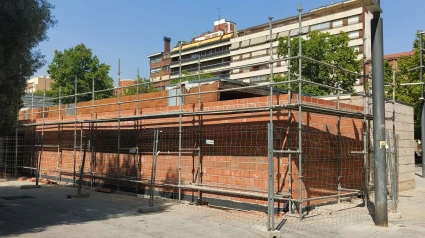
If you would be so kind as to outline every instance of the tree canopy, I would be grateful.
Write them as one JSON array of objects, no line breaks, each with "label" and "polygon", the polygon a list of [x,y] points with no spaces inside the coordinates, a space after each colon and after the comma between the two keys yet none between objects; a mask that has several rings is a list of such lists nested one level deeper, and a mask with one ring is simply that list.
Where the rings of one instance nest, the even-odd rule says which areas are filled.
[{"label": "tree canopy", "polygon": [[[333,35],[329,33],[325,33],[318,31],[312,31],[307,35],[307,39],[302,38],[302,55],[322,62],[334,65],[337,67],[347,69],[351,71],[360,73],[361,63],[357,60],[358,52],[353,48],[349,46],[349,38],[347,34],[343,32]],[[305,80],[336,87],[339,85],[343,90],[353,91],[354,84],[359,77],[358,75],[347,73],[341,70],[335,69],[328,66],[304,59],[302,62],[302,78]],[[293,56],[297,56],[299,52],[299,40],[297,36],[290,39],[291,49],[290,56],[288,49],[288,37],[281,37],[279,40],[278,50],[277,52],[279,57]],[[327,95],[333,92],[331,89],[314,85],[313,84],[303,83],[302,91],[307,94],[314,95]],[[296,79],[299,73],[298,64],[298,59],[291,60],[292,67],[291,74],[292,79]],[[288,75],[274,75],[275,82],[286,80]],[[291,83],[292,90],[298,90],[298,83]],[[287,90],[287,84],[280,85],[280,87]]]},{"label": "tree canopy", "polygon": [[51,12],[54,6],[46,0],[8,0],[4,1],[0,1],[0,104],[2,105],[0,111],[0,135],[5,135],[13,132],[18,110],[22,107],[22,100],[26,87],[26,80],[30,77],[40,68],[45,64],[44,57],[39,50],[36,49],[39,43],[48,39],[46,32],[57,23]]},{"label": "tree canopy", "polygon": [[[189,81],[198,80],[198,77],[197,72],[192,73],[187,71],[188,70],[182,70],[182,82]],[[199,72],[202,74],[200,76],[199,74],[199,79],[207,79],[215,77],[212,74],[208,73]],[[177,78],[170,81],[170,84],[176,84],[180,82],[180,80],[181,79]]]},{"label": "tree canopy", "polygon": [[[87,48],[83,43],[68,49],[63,52],[56,50],[52,61],[49,65],[47,71],[53,81],[50,92],[53,97],[59,97],[59,89],[61,89],[61,95],[64,96],[75,94],[75,80],[77,77],[77,93],[90,92],[92,91],[92,84],[94,79],[94,89],[97,90],[109,89],[113,88],[113,80],[109,75],[110,66],[104,63],[101,63],[98,57],[92,53],[92,49]],[[95,99],[101,99],[111,97],[114,95],[112,89],[104,92],[95,93]],[[79,101],[87,101],[93,99],[91,94],[79,95],[77,99]],[[74,97],[62,98],[62,103],[74,103]]]},{"label": "tree canopy", "polygon": [[159,90],[154,87],[153,87],[152,83],[148,83],[151,81],[149,79],[143,78],[139,76],[137,76],[136,84],[142,84],[138,86],[140,87],[134,86],[128,87],[123,89],[124,93],[124,95],[136,95],[137,93],[137,88],[139,92],[138,93],[140,94],[152,92],[156,92]]},{"label": "tree canopy", "polygon": [[[420,138],[420,130],[421,102],[418,100],[421,96],[421,85],[411,86],[402,86],[401,83],[409,83],[420,82],[420,70],[410,71],[408,70],[420,66],[419,36],[420,38],[419,31],[416,34],[416,38],[413,43],[413,48],[414,54],[410,57],[403,57],[397,61],[396,82],[396,100],[402,101],[414,105],[415,134],[415,138]],[[384,75],[386,83],[392,83],[392,67],[387,61],[384,66]],[[386,91],[386,98],[392,98],[392,88],[387,86]],[[425,48],[425,36],[422,36],[423,48]]]}]

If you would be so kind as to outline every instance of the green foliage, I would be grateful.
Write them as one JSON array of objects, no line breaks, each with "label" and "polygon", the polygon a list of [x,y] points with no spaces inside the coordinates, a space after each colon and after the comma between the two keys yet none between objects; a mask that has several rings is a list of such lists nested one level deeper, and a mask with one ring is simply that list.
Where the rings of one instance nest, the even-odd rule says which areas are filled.
[{"label": "green foliage", "polygon": [[138,86],[134,86],[128,87],[123,89],[124,93],[124,95],[128,96],[129,95],[135,95],[137,94],[137,90],[138,88],[139,94],[154,92],[160,91],[154,87],[153,86],[149,79],[147,79],[137,76],[137,81],[136,79],[137,84],[142,84],[137,87]]},{"label": "green foliage", "polygon": [[[402,86],[399,84],[405,83],[409,83],[420,82],[420,70],[417,70],[409,72],[409,69],[415,68],[420,65],[419,38],[419,30],[416,35],[416,38],[413,43],[413,47],[414,55],[411,57],[404,57],[398,60],[397,63],[398,68],[396,72],[396,100],[402,101],[414,105],[415,138],[420,138],[420,127],[421,103],[419,99],[421,96],[421,90],[422,90],[420,85],[410,86]],[[392,83],[392,67],[387,61],[384,66],[384,71],[385,81],[388,83]],[[392,98],[392,88],[387,87],[386,98]],[[423,35],[423,48],[425,48],[425,38]]]},{"label": "green foliage", "polygon": [[[189,81],[198,80],[198,78],[197,72],[195,73],[191,73],[186,70],[182,70],[182,82]],[[201,74],[199,77],[201,79],[207,79],[215,77],[212,74],[208,73],[205,74]],[[180,81],[179,77],[170,81],[170,84],[178,84]],[[202,71],[201,73],[203,73]]]},{"label": "green foliage", "polygon": [[[43,96],[44,95],[44,91],[42,90],[38,90],[36,91],[32,94],[37,95]],[[47,90],[46,91],[46,97],[51,97],[53,96],[51,91]]]},{"label": "green foliage", "polygon": [[[51,90],[53,97],[58,97],[61,88],[61,95],[64,96],[75,94],[75,80],[77,77],[77,93],[90,92],[92,91],[92,84],[94,78],[94,91],[113,88],[113,79],[109,75],[110,66],[104,63],[100,63],[99,58],[95,55],[93,55],[92,50],[88,48],[83,44],[80,44],[72,48],[66,49],[63,52],[56,50],[53,60],[49,65],[47,71],[50,75],[53,81],[51,86]],[[104,92],[95,93],[95,100],[112,97],[113,93],[112,89]],[[88,101],[92,99],[92,93],[89,94],[81,95],[77,98],[78,102],[84,101]],[[74,103],[74,97],[62,98],[62,103]]]},{"label": "green foliage", "polygon": [[2,105],[0,109],[0,136],[6,135],[13,133],[18,111],[22,106],[22,98],[25,93],[26,85],[26,79],[30,77],[40,68],[45,64],[44,57],[36,48],[39,43],[48,39],[46,33],[48,29],[54,26],[56,22],[50,11],[55,7],[46,0],[4,0],[0,2],[0,105]]},{"label": "green foliage", "polygon": [[[313,31],[308,34],[306,39],[302,39],[302,55],[322,62],[334,65],[337,67],[347,69],[356,72],[360,72],[361,64],[357,58],[358,54],[353,48],[348,45],[349,41],[349,37],[346,33],[342,32],[336,35],[330,35],[330,33],[323,33],[319,31]],[[302,62],[302,78],[305,80],[336,87],[339,85],[342,89],[349,91],[353,91],[353,86],[359,76],[345,72],[341,70],[331,68],[331,67],[304,59]],[[333,92],[333,90],[307,83],[303,83],[302,92],[311,95],[327,95]],[[288,38],[279,38],[278,53],[278,57],[285,57],[289,55],[288,46]],[[299,41],[298,37],[294,37],[290,40],[291,48],[290,56],[298,56],[299,52]],[[297,79],[299,74],[298,59],[294,59],[290,61],[292,66],[291,75],[291,79]],[[287,80],[287,75],[283,76],[275,75],[273,80],[277,81]],[[296,82],[291,84],[291,89],[298,92],[299,84]],[[284,84],[280,87],[286,90],[288,86]]]}]

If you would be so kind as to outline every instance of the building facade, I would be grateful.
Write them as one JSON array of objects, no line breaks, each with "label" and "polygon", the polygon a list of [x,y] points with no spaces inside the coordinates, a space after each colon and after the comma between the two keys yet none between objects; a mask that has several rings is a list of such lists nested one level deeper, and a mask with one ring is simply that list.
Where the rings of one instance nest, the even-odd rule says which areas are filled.
[{"label": "building facade", "polygon": [[158,52],[147,56],[149,58],[150,62],[150,77],[151,81],[155,82],[163,80],[168,80],[170,76],[170,48],[171,38],[167,37],[163,38],[164,43],[164,47],[162,52]]},{"label": "building facade", "polygon": [[38,91],[43,91],[46,87],[46,90],[50,90],[51,89],[50,84],[51,86],[52,81],[49,77],[45,77],[37,76],[39,77],[34,77],[27,80],[27,84],[26,93],[30,94],[35,92]]},{"label": "building facade", "polygon": [[[181,68],[182,74],[188,74],[200,71],[206,73],[212,71],[214,76],[228,76],[230,72],[229,69],[231,61],[230,52],[231,38],[233,37],[236,27],[235,23],[223,19],[214,22],[214,29],[211,33],[210,31],[193,38],[190,43],[179,43],[170,53],[171,62],[170,66],[171,70],[170,78],[177,78],[180,74],[180,66]],[[181,66],[179,62],[181,56]]]},{"label": "building facade", "polygon": [[[235,24],[224,20],[214,22],[214,31],[193,38],[191,42],[182,45],[180,50],[179,44],[171,51],[170,78],[178,78],[181,68],[182,72],[204,72],[213,71],[215,76],[225,75],[232,79],[250,83],[265,82],[269,74],[270,46],[270,35],[269,23],[267,23],[236,31]],[[350,40],[349,45],[358,51],[358,59],[363,59],[363,51],[368,59],[371,55],[370,34],[370,21],[373,16],[359,1],[349,0],[311,10],[302,15],[302,34],[307,34],[312,31],[318,30],[332,34],[338,34],[342,31],[348,33]],[[298,37],[298,16],[294,16],[272,22],[272,28],[273,54],[277,55],[278,39],[282,37]],[[288,68],[286,62],[281,61],[274,64],[274,73],[278,74],[286,72]],[[363,80],[359,77],[355,87],[356,91],[363,91]],[[178,63],[181,52],[181,65]],[[151,77],[153,81],[157,81],[156,77]]]}]

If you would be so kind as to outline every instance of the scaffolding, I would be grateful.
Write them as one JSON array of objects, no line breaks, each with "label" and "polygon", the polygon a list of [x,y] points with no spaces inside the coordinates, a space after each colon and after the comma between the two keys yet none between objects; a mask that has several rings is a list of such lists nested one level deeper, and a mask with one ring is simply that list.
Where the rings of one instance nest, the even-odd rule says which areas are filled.
[{"label": "scaffolding", "polygon": [[[299,55],[291,56],[291,34],[288,34],[288,57],[273,58],[272,18],[269,18],[270,28],[270,60],[236,67],[229,67],[230,71],[244,67],[269,64],[270,80],[264,84],[244,85],[224,89],[200,90],[204,84],[200,76],[204,74],[220,73],[220,69],[201,72],[201,62],[199,56],[197,76],[197,92],[183,92],[184,76],[182,72],[182,42],[179,47],[179,74],[176,95],[161,94],[152,98],[141,97],[140,87],[153,87],[156,82],[139,82],[130,86],[120,86],[120,68],[118,72],[118,87],[114,89],[95,90],[95,78],[90,92],[78,92],[78,79],[75,75],[75,95],[62,95],[61,88],[58,98],[46,99],[44,91],[42,111],[35,112],[33,96],[31,102],[31,120],[22,120],[16,132],[14,175],[27,172],[36,174],[36,178],[50,178],[59,182],[68,181],[76,186],[77,178],[92,188],[101,186],[112,187],[118,192],[132,188],[131,192],[170,197],[179,201],[188,200],[200,205],[215,204],[245,209],[260,210],[267,206],[267,230],[276,230],[275,215],[285,210],[289,216],[295,216],[296,211],[301,221],[315,205],[332,201],[339,203],[346,197],[361,197],[366,207],[369,199],[370,181],[370,142],[369,125],[372,118],[369,104],[370,92],[367,88],[368,75],[342,68],[307,57],[302,54],[302,11],[300,7],[298,21]],[[363,77],[364,93],[347,92],[341,89],[341,85],[327,85],[309,81],[303,77],[302,61],[314,62],[345,73]],[[207,95],[248,90],[268,90],[269,95],[266,104],[258,104],[238,108],[212,107],[205,111],[202,104]],[[302,87],[309,84],[332,90],[336,93],[336,103],[313,103],[312,99],[303,94]],[[307,126],[310,114],[336,117],[336,130],[327,128],[320,130]],[[211,120],[227,117],[248,117],[252,115],[268,115],[267,123],[221,123],[211,124]],[[150,113],[142,113],[143,106],[161,100],[169,101],[174,99],[177,103],[173,111],[156,110]],[[363,107],[356,110],[340,102],[342,93],[363,97]],[[288,64],[288,77],[286,81],[274,81],[274,66],[277,61]],[[113,102],[96,104],[95,95],[109,90],[118,90],[117,99]],[[116,115],[101,117],[96,115],[95,108],[117,106]],[[358,130],[344,131],[352,118],[361,122],[360,136],[356,134]],[[121,93],[127,89],[136,87],[136,95],[130,100],[122,100]],[[83,165],[83,138],[89,138],[90,144],[87,150],[88,158]],[[295,80],[291,78],[291,61],[298,61],[298,76]],[[184,104],[187,97],[195,97],[194,107],[189,110]],[[91,101],[78,105],[78,96],[88,95],[92,97]],[[44,103],[48,101],[58,102],[57,109],[51,107],[47,112]],[[45,155],[52,156],[52,152],[56,153],[55,163],[46,163]],[[73,106],[61,104],[64,98],[74,98]],[[25,135],[25,140],[18,136],[19,131],[30,131],[32,137]],[[131,115],[127,106],[135,103],[136,108]],[[58,113],[57,121],[45,114]],[[288,85],[286,93],[279,89],[280,85]],[[290,88],[294,83],[298,85],[298,92]],[[366,63],[366,51],[363,55],[363,70]],[[79,173],[78,166],[86,168],[83,174]],[[233,171],[228,165],[243,169]],[[278,117],[286,118],[285,122],[279,121]],[[286,99],[281,100],[282,94],[287,94]],[[36,132],[41,126],[41,133]],[[74,161],[69,161],[71,155]],[[211,175],[206,170],[212,170]],[[162,125],[168,123],[173,126]]]}]

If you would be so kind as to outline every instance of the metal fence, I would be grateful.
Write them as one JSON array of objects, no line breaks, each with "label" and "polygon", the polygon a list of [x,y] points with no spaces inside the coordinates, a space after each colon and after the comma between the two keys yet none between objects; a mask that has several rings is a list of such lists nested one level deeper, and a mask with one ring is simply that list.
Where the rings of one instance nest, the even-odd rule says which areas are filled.
[{"label": "metal fence", "polygon": [[[48,109],[44,106],[39,110],[30,109],[31,114],[22,118],[16,136],[0,138],[0,163],[5,177],[34,176],[75,185],[79,182],[80,171],[84,150],[86,158],[81,182],[92,188],[106,188],[115,191],[166,197],[205,206],[257,211],[267,213],[266,230],[281,229],[285,221],[296,216],[298,220],[324,213],[343,211],[350,208],[367,207],[370,187],[369,124],[371,117],[366,93],[343,92],[339,86],[318,84],[304,79],[301,72],[298,78],[280,82],[273,82],[273,64],[278,61],[297,62],[302,73],[302,61],[319,62],[301,55],[296,57],[275,58],[270,53],[270,60],[251,65],[269,64],[271,78],[267,83],[269,96],[263,96],[264,101],[242,101],[234,106],[222,104],[205,108],[202,102],[208,94],[265,88],[264,85],[240,85],[233,88],[202,91],[200,76],[197,82],[198,92],[185,93],[182,89],[182,78],[180,73],[177,95],[158,95],[153,98],[142,97],[140,87],[155,84],[148,82],[118,88],[118,96],[115,102],[97,104],[94,100],[95,94],[106,90],[94,91],[94,81],[92,92],[81,92],[48,100],[58,102],[57,106]],[[397,139],[389,137],[389,174],[395,207],[398,194],[397,183]],[[303,96],[302,87],[308,84],[313,84],[322,89],[332,89],[335,93],[335,102],[330,102]],[[340,102],[341,93],[364,96],[364,107],[355,108]],[[140,110],[161,99],[168,101],[169,97],[179,99],[173,109],[161,105],[147,113]],[[95,108],[116,106],[118,110],[103,117],[96,116]],[[137,93],[131,100],[123,101],[120,92],[126,88],[135,88]],[[92,103],[78,104],[78,96],[82,94],[92,94]],[[324,64],[328,67],[368,79],[366,75]],[[189,108],[181,104],[189,95],[196,98]],[[60,103],[65,98],[74,98],[75,102],[71,108]],[[279,85],[288,85],[288,91],[276,90]],[[300,89],[294,93],[290,85],[296,83]],[[300,21],[298,38],[303,36],[302,26]],[[220,73],[213,70],[205,73]],[[271,52],[273,41],[269,41]],[[84,146],[86,139],[89,145]]]}]

